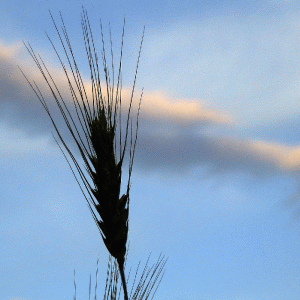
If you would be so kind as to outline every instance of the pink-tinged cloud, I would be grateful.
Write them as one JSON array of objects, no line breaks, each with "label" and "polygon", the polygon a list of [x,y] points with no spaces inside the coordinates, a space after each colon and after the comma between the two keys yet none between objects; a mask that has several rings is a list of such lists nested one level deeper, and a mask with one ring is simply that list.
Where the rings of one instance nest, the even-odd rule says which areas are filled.
[{"label": "pink-tinged cloud", "polygon": [[300,171],[300,146],[292,146],[294,147],[289,146],[272,143],[269,143],[261,141],[253,141],[249,143],[250,151],[259,155],[265,160],[268,160],[284,170],[291,171]]},{"label": "pink-tinged cloud", "polygon": [[[161,92],[149,92],[145,91],[142,102],[139,137],[136,158],[136,166],[144,170],[168,170],[172,172],[181,172],[199,166],[206,166],[220,172],[240,170],[247,173],[258,175],[292,172],[298,172],[300,168],[300,147],[294,147],[261,141],[241,140],[211,136],[203,133],[202,129],[208,126],[230,126],[232,120],[229,115],[223,112],[206,108],[200,100],[192,99],[175,100]],[[17,129],[36,137],[47,136],[54,131],[48,118],[37,98],[16,66],[21,65],[31,81],[35,80],[39,86],[55,118],[60,118],[54,99],[34,63],[24,66],[18,57],[21,48],[20,43],[10,46],[0,44],[0,101],[1,109],[0,113],[1,119],[8,127]],[[64,74],[60,68],[48,66],[58,85],[60,91],[67,101],[71,101],[69,87]],[[124,87],[122,101],[125,116],[126,115],[132,87]],[[132,109],[136,112],[141,89],[137,87]],[[91,97],[91,86],[88,80],[84,80],[89,97]],[[58,121],[59,128],[63,128],[63,122]],[[75,115],[75,110],[70,109]]]},{"label": "pink-tinged cloud", "polygon": [[186,99],[182,99],[179,101],[173,100],[162,93],[156,92],[145,93],[145,95],[143,98],[143,114],[152,119],[160,121],[163,120],[169,120],[176,121],[176,123],[184,125],[185,124],[197,123],[201,122],[205,123],[222,124],[229,124],[233,121],[228,114],[208,109],[198,100]]}]

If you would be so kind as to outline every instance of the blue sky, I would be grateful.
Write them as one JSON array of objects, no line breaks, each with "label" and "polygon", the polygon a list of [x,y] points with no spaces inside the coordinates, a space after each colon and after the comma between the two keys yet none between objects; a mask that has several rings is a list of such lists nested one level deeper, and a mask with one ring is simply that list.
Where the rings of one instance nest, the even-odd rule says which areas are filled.
[{"label": "blue sky", "polygon": [[99,21],[101,17],[106,38],[110,21],[117,54],[122,30],[123,18],[126,17],[124,48],[123,87],[126,96],[132,84],[139,45],[144,25],[146,29],[137,83],[137,98],[144,86],[139,135],[132,180],[130,218],[130,248],[128,265],[136,267],[139,260],[146,261],[150,251],[154,263],[160,252],[169,257],[164,278],[154,299],[257,300],[284,300],[299,299],[300,289],[299,181],[300,159],[300,6],[298,1],[125,1],[38,1],[4,1],[0,11],[0,191],[0,300],[41,300],[72,299],[74,294],[73,273],[76,269],[77,299],[88,299],[89,274],[95,275],[97,257],[100,261],[98,298],[102,295],[108,255],[79,188],[52,136],[53,129],[45,112],[17,68],[21,66],[31,78],[38,82],[52,110],[55,104],[21,41],[28,41],[43,58],[60,83],[62,92],[67,92],[63,75],[44,30],[58,46],[59,42],[49,14],[48,8],[58,22],[61,10],[79,65],[88,83],[88,71],[80,25],[81,4],[87,9],[94,34],[99,37]]}]

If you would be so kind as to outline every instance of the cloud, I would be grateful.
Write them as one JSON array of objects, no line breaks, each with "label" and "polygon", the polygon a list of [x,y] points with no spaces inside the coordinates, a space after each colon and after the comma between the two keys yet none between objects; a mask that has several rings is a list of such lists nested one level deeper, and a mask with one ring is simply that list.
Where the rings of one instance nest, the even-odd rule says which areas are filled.
[{"label": "cloud", "polygon": [[261,141],[253,141],[249,143],[250,152],[251,151],[261,156],[261,159],[268,160],[279,167],[277,168],[281,168],[285,170],[292,171],[300,171],[300,146],[296,147],[290,147],[285,145],[281,145],[273,143],[268,143]]},{"label": "cloud", "polygon": [[162,93],[156,92],[146,93],[143,99],[143,106],[144,114],[153,121],[159,121],[166,120],[175,122],[178,124],[184,125],[194,123],[201,123],[206,124],[210,123],[215,124],[228,124],[232,122],[232,120],[229,115],[219,112],[205,108],[203,104],[198,100],[186,99],[182,99],[179,101],[173,100]]},{"label": "cloud", "polygon": [[[201,166],[205,166],[217,172],[241,171],[259,176],[281,172],[298,172],[300,167],[300,147],[292,147],[264,141],[227,138],[218,135],[212,136],[204,132],[209,127],[218,127],[230,126],[233,122],[232,118],[224,112],[206,108],[199,99],[175,99],[161,92],[145,92],[142,104],[141,119],[136,161],[136,165],[142,170],[158,170],[176,172],[183,172]],[[17,68],[20,63],[18,59],[19,44],[11,46],[1,45],[0,56],[0,97],[2,128],[2,133],[5,137],[2,141],[2,145],[6,145],[4,149],[12,151],[14,146],[31,152],[35,147],[40,150],[49,144],[49,134],[53,129],[42,107]],[[37,82],[55,118],[61,118],[55,107],[55,103],[48,88],[35,67],[27,66],[25,72]],[[59,88],[63,95],[69,95],[68,85],[60,69],[50,66],[48,67],[59,83]],[[131,88],[125,86],[124,93],[123,108],[127,108],[130,98]],[[16,140],[27,139],[27,142],[20,143],[10,142],[9,138]],[[31,137],[22,136],[19,132],[30,133]],[[136,111],[138,101],[135,100],[133,107]],[[89,95],[91,90],[90,85],[86,84]],[[63,125],[63,121],[58,121],[59,128]],[[13,134],[9,135],[9,130],[16,130]]]},{"label": "cloud", "polygon": [[[18,64],[32,83],[33,79],[38,85],[48,104],[51,110],[55,107],[55,103],[53,99],[50,91],[39,71],[35,66],[33,61],[24,65],[24,61],[20,62],[19,56],[22,48],[24,52],[26,48],[18,43],[14,45],[6,45],[0,42],[0,60],[1,64],[0,83],[0,99],[2,107],[4,110],[0,118],[15,124],[26,120],[30,123],[37,118],[41,121],[40,114],[43,110],[41,105],[18,68]],[[198,123],[214,123],[219,124],[231,122],[231,118],[224,113],[211,110],[204,107],[199,100],[193,100],[189,99],[177,101],[168,97],[163,92],[146,92],[143,97],[143,113],[145,118],[160,122],[162,120],[171,120],[185,124],[193,122]],[[61,68],[47,65],[48,68],[64,98],[68,101],[71,101],[68,82]],[[126,86],[123,90],[123,103],[124,113],[126,113],[125,109],[128,105],[131,94],[131,88]],[[89,98],[91,98],[91,85],[88,80],[84,79],[85,85]],[[46,126],[45,122],[41,122],[39,128]],[[138,101],[134,101],[133,106],[137,108]],[[102,88],[104,96],[106,89]],[[9,109],[9,114],[5,112]],[[46,115],[43,111],[42,115]]]},{"label": "cloud", "polygon": [[221,15],[212,15],[194,19],[181,19],[176,22],[171,23],[159,30],[156,28],[148,30],[143,50],[144,61],[141,70],[141,79],[146,87],[148,82],[152,87],[164,89],[172,92],[176,97],[197,97],[209,100],[212,106],[225,109],[242,126],[247,127],[292,117],[300,113],[299,99],[300,91],[299,81],[300,53],[299,40],[300,32],[299,19],[297,10],[276,10],[270,14],[258,9],[259,13],[237,14],[231,12]]},{"label": "cloud", "polygon": [[[32,65],[26,64],[26,61],[22,60],[22,49],[24,53],[24,47],[19,43],[8,45],[0,41],[0,103],[1,107],[0,114],[0,120],[13,128],[22,129],[27,133],[35,135],[36,134],[43,134],[46,126],[50,122],[45,122],[45,113],[42,108],[33,92],[32,92],[18,68],[18,65],[22,65],[23,69],[36,80],[38,84],[45,85],[40,75],[38,76],[37,70]],[[41,90],[47,94],[50,92]]]},{"label": "cloud", "polygon": [[136,156],[140,158],[136,164],[140,164],[140,168],[156,170],[157,169],[181,172],[201,166],[205,166],[210,170],[221,173],[239,171],[257,176],[264,176],[279,173],[291,174],[300,171],[300,147],[291,147],[263,141],[240,140],[227,138],[211,137],[199,134],[189,134],[184,132],[175,137],[149,136],[141,136],[139,142],[139,150]]}]

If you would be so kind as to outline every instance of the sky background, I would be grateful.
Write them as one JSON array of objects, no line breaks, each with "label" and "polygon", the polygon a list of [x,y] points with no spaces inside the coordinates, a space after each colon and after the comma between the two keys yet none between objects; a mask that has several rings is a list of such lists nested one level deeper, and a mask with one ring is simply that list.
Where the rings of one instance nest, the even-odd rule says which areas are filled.
[{"label": "sky background", "polygon": [[68,95],[62,71],[45,33],[59,46],[59,41],[49,14],[49,8],[59,25],[59,10],[63,16],[77,60],[87,83],[89,75],[80,24],[81,4],[87,9],[97,44],[100,36],[99,21],[101,17],[106,39],[111,24],[116,57],[118,57],[124,16],[126,20],[124,45],[123,86],[125,95],[132,86],[136,62],[144,24],[146,29],[136,89],[136,104],[143,86],[144,94],[140,117],[139,136],[132,178],[128,266],[135,268],[140,259],[144,264],[151,251],[153,264],[161,252],[168,257],[165,276],[155,296],[156,300],[178,299],[233,300],[291,300],[300,298],[300,228],[299,217],[300,125],[300,1],[261,0],[257,1],[120,1],[28,1],[2,0],[0,12],[0,281],[0,300],[41,300],[74,299],[73,273],[76,269],[77,299],[88,299],[89,275],[95,276],[96,262],[99,257],[98,298],[102,298],[108,255],[79,188],[52,135],[53,129],[49,119],[38,100],[20,73],[18,65],[33,79],[37,81],[54,116],[58,118],[52,98],[22,42],[27,40],[43,58],[59,83],[61,90]]}]

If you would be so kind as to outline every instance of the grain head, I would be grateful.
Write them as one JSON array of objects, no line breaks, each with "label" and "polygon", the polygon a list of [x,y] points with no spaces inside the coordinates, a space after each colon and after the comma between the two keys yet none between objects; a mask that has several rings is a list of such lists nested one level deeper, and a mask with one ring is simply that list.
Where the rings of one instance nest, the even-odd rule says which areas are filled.
[{"label": "grain head", "polygon": [[[119,268],[124,291],[125,299],[128,299],[124,270],[124,264],[128,231],[130,181],[136,144],[137,139],[138,119],[142,96],[141,92],[135,123],[133,120],[132,105],[141,50],[144,34],[141,41],[131,95],[127,109],[126,124],[123,133],[121,128],[122,94],[122,81],[121,77],[125,20],[122,34],[120,58],[118,65],[118,73],[115,81],[112,43],[110,34],[111,55],[112,61],[110,71],[107,63],[103,33],[101,24],[102,48],[102,61],[105,80],[105,84],[102,83],[99,67],[99,57],[96,50],[90,25],[86,10],[83,7],[81,22],[85,46],[90,72],[92,95],[90,99],[76,61],[75,57],[64,22],[61,15],[62,28],[60,32],[50,13],[66,58],[69,71],[49,36],[48,38],[59,60],[68,83],[73,107],[74,114],[60,91],[57,84],[40,56],[36,54],[29,43],[24,44],[39,69],[49,88],[68,130],[78,149],[84,164],[84,169],[59,130],[41,91],[35,82],[31,83],[25,73],[20,69],[23,74],[45,109],[54,127],[58,137],[57,142],[65,157],[83,193],[94,220],[99,230],[107,250],[117,261]],[[121,197],[122,168],[126,150],[129,154],[129,164],[127,188]]]}]

